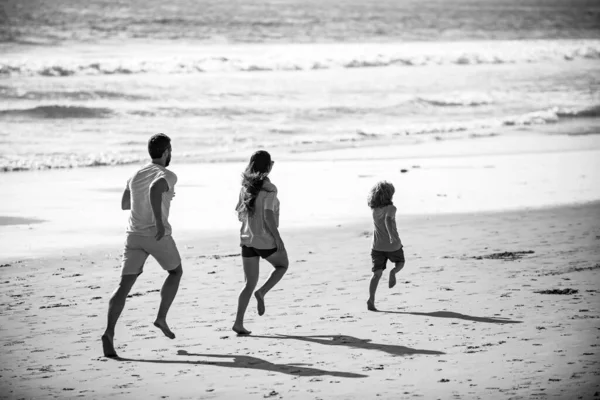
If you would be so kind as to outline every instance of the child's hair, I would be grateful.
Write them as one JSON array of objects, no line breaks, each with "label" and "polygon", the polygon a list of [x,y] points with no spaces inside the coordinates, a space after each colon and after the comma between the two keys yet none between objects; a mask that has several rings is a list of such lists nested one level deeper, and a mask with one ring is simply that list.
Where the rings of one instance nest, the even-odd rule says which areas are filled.
[{"label": "child's hair", "polygon": [[248,165],[242,175],[242,200],[236,210],[238,214],[238,219],[242,222],[246,217],[254,215],[256,198],[263,187],[264,182],[270,172],[271,164],[271,158],[269,153],[263,150],[259,150],[252,155]]},{"label": "child's hair", "polygon": [[373,186],[370,191],[368,197],[368,206],[373,209],[377,208],[381,208],[389,205],[393,205],[392,198],[395,192],[394,186],[390,183],[386,181],[380,181]]}]

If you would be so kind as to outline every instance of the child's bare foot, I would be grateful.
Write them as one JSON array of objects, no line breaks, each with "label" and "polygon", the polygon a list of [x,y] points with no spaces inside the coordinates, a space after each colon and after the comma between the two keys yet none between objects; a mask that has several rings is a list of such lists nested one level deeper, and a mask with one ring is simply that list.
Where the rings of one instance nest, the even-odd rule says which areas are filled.
[{"label": "child's bare foot", "polygon": [[231,329],[239,335],[247,335],[251,334],[251,331],[249,331],[242,326],[238,326],[234,325]]},{"label": "child's bare foot", "polygon": [[171,339],[175,339],[175,335],[169,328],[166,322],[166,321],[157,319],[154,323],[154,326],[158,328],[162,331],[165,336]]},{"label": "child's bare foot", "polygon": [[367,307],[369,311],[379,311],[376,308],[374,304],[374,302],[368,301],[367,302]]},{"label": "child's bare foot", "polygon": [[390,271],[389,280],[389,288],[393,288],[396,284],[396,272],[393,270]]},{"label": "child's bare foot", "polygon": [[108,333],[104,333],[102,336],[102,341],[104,356],[107,357],[113,358],[118,357],[118,356],[114,348],[113,341],[113,334],[109,335]]},{"label": "child's bare foot", "polygon": [[254,294],[256,298],[257,302],[257,308],[259,316],[260,316],[264,315],[265,311],[264,296],[258,291],[257,290]]}]

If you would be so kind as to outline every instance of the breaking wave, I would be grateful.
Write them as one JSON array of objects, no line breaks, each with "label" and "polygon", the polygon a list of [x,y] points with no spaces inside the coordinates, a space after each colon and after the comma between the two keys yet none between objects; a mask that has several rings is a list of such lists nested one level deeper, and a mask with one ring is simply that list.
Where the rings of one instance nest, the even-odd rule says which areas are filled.
[{"label": "breaking wave", "polygon": [[78,101],[101,100],[124,100],[133,101],[150,99],[146,96],[117,92],[118,91],[97,90],[87,91],[83,90],[79,91],[54,91],[26,90],[5,86],[0,86],[0,99],[13,100],[67,100]]},{"label": "breaking wave", "polygon": [[[595,105],[590,107],[578,109],[555,108],[501,118],[443,123],[428,123],[403,126],[392,133],[381,133],[362,130],[346,134],[331,136],[314,136],[283,129],[271,129],[270,133],[279,136],[285,136],[290,138],[283,142],[275,137],[272,143],[260,143],[274,147],[289,146],[295,151],[302,151],[302,146],[338,144],[371,141],[405,135],[426,135],[439,136],[443,138],[444,134],[465,133],[465,137],[477,137],[474,133],[480,132],[487,129],[499,129],[503,127],[524,126],[558,123],[562,120],[577,118],[600,118],[600,105]],[[147,158],[147,154],[116,153],[112,154],[67,154],[63,155],[51,154],[37,154],[24,158],[12,158],[0,157],[0,171],[4,172],[29,170],[108,166],[129,164],[141,162]],[[89,111],[99,109],[86,109],[75,112],[67,107],[59,107],[53,106],[48,108],[55,114],[58,108],[60,114],[77,115],[102,115],[105,111]],[[254,146],[253,141],[239,140],[234,140],[226,146],[234,145],[228,150],[239,150],[239,146],[245,148]],[[181,156],[189,159],[195,157],[193,146],[188,146],[189,152]],[[40,113],[39,109],[45,107],[37,107],[26,112],[32,112]],[[223,146],[228,139],[223,138]],[[82,107],[72,107],[76,110]],[[487,136],[497,135],[493,133]],[[7,111],[0,111],[1,114]]]},{"label": "breaking wave", "polygon": [[0,76],[37,76],[60,77],[78,75],[103,75],[156,73],[171,74],[188,74],[214,72],[294,71],[345,68],[366,68],[396,66],[465,65],[492,64],[532,63],[544,61],[569,61],[579,59],[600,60],[600,42],[591,40],[587,41],[541,41],[513,41],[486,42],[431,46],[421,45],[404,45],[347,49],[342,47],[338,48],[315,47],[315,51],[297,50],[292,46],[280,52],[265,52],[258,54],[249,53],[243,56],[211,56],[195,57],[193,47],[184,55],[164,59],[138,58],[125,55],[118,57],[112,56],[93,60],[61,59],[31,61],[27,60],[12,60],[0,62]]},{"label": "breaking wave", "polygon": [[99,108],[75,106],[49,105],[47,106],[39,106],[31,108],[21,109],[16,109],[0,110],[0,117],[14,117],[37,118],[55,119],[78,118],[102,118],[109,117],[113,112],[107,108]]}]

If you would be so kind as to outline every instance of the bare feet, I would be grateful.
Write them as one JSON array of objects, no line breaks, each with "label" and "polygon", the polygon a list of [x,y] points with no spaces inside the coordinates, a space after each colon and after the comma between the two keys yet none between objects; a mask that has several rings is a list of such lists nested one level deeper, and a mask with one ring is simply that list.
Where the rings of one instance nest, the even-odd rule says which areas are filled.
[{"label": "bare feet", "polygon": [[104,356],[106,357],[113,358],[118,357],[118,356],[114,348],[113,341],[113,335],[108,335],[110,334],[106,333],[102,335],[102,341]]},{"label": "bare feet", "polygon": [[375,302],[367,301],[367,307],[369,311],[378,311],[375,307],[374,303]]},{"label": "bare feet", "polygon": [[389,280],[389,288],[393,288],[396,284],[396,272],[393,270],[390,271]]},{"label": "bare feet", "polygon": [[175,339],[175,335],[169,328],[166,322],[167,321],[161,321],[157,320],[154,322],[154,326],[158,328],[162,331],[165,336],[171,339]]},{"label": "bare feet", "polygon": [[239,335],[247,335],[251,334],[251,331],[246,330],[243,326],[238,326],[234,325],[231,329]]},{"label": "bare feet", "polygon": [[259,316],[262,316],[265,312],[264,296],[258,291],[257,290],[254,294],[256,298],[257,302],[257,307]]}]

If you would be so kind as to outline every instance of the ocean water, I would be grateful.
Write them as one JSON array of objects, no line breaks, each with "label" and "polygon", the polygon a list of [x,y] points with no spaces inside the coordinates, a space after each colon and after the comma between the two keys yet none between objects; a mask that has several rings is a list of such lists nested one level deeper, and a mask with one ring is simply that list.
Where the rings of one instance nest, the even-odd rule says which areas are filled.
[{"label": "ocean water", "polygon": [[541,0],[308,1],[284,0],[234,2],[175,0],[169,2],[100,0],[78,1],[8,0],[0,14],[0,166],[1,172],[135,163],[148,157],[144,145],[151,134],[162,131],[172,137],[175,154],[191,161],[245,159],[252,150],[261,147],[290,154],[349,146],[367,147],[382,141],[396,143],[534,132],[550,125],[554,134],[600,134],[600,3],[595,1]]}]

